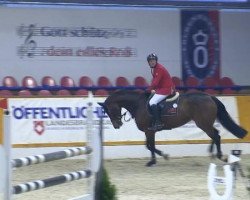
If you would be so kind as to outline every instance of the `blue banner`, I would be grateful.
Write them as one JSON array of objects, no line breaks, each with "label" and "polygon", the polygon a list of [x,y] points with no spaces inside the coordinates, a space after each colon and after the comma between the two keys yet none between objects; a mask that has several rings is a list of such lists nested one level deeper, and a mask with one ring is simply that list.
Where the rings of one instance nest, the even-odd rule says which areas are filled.
[{"label": "blue banner", "polygon": [[202,11],[182,10],[181,15],[181,37],[182,59],[182,78],[184,81],[190,76],[194,76],[199,80],[201,84],[206,77],[212,77],[217,80],[219,79],[220,75],[220,45],[219,22],[219,11]]}]

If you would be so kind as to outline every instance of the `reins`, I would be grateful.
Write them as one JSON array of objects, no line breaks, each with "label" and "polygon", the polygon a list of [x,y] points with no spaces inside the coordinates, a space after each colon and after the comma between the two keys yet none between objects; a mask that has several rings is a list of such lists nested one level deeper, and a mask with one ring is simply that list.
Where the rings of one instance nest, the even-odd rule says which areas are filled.
[{"label": "reins", "polygon": [[125,118],[128,111],[127,111],[121,115],[121,120],[122,118],[122,116],[125,122],[129,122],[130,121],[132,117],[130,117],[130,118],[126,120],[126,118]]}]

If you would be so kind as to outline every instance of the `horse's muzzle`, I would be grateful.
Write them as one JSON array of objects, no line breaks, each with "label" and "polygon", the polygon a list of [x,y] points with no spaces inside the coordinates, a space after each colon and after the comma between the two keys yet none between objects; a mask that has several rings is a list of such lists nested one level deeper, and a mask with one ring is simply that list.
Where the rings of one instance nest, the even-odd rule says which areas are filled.
[{"label": "horse's muzzle", "polygon": [[114,121],[113,123],[112,121],[113,127],[116,129],[118,129],[124,124],[120,121]]}]

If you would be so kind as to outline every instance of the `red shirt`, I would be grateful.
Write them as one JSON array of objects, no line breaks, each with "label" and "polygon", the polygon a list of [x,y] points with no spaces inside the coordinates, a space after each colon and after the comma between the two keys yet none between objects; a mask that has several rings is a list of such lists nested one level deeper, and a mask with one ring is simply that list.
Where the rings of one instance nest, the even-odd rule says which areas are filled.
[{"label": "red shirt", "polygon": [[153,77],[152,82],[150,86],[150,90],[152,90],[152,89],[156,91],[156,94],[168,95],[172,94],[175,88],[174,83],[173,85],[172,79],[169,73],[164,66],[158,63],[157,63],[155,67],[154,69],[153,67]]}]

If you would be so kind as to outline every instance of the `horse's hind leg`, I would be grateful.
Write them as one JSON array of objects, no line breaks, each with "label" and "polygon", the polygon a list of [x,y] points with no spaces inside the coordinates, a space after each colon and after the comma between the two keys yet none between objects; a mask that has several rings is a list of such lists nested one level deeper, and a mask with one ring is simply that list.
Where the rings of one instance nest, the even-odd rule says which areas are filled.
[{"label": "horse's hind leg", "polygon": [[[212,140],[210,145],[209,148],[209,153],[210,153],[212,157],[214,157],[213,155],[214,149],[215,144],[217,148],[217,157],[218,157],[222,156],[220,141],[219,131],[215,128],[213,128],[213,134],[208,134]],[[214,142],[217,141],[217,143]]]},{"label": "horse's hind leg", "polygon": [[218,130],[214,128],[214,133],[212,137],[211,137],[213,141],[212,141],[211,145],[212,147],[213,143],[216,145],[217,151],[217,158],[223,161],[223,162],[227,162],[227,158],[223,158],[223,155],[221,149],[221,138],[219,134],[219,131]]},{"label": "horse's hind leg", "polygon": [[[208,150],[212,157],[215,157],[213,155],[215,143],[215,142],[211,137],[212,140]],[[214,134],[212,135],[217,134],[219,135],[219,131],[215,128],[213,128],[213,132]]]},{"label": "horse's hind leg", "polygon": [[215,127],[214,129],[213,125],[209,125],[209,122],[205,123],[207,124],[201,123],[200,124],[196,122],[197,126],[203,130],[203,131],[207,133],[207,134],[212,140],[211,144],[209,148],[209,152],[212,154],[213,153],[214,145],[216,145],[217,152],[216,157],[221,160],[223,161],[227,161],[224,159],[223,160],[223,155],[221,149],[221,138],[219,134],[219,132]]},{"label": "horse's hind leg", "polygon": [[208,150],[211,155],[213,155],[214,150],[214,146],[215,144],[213,140],[212,140]]},{"label": "horse's hind leg", "polygon": [[225,162],[227,162],[227,159],[223,158],[223,155],[221,149],[221,138],[219,134],[219,131],[215,128],[213,128],[213,132],[214,133],[210,134],[207,132],[208,135],[212,140],[209,150],[211,154],[213,153],[214,145],[216,145],[217,151],[216,157],[221,160]]}]

